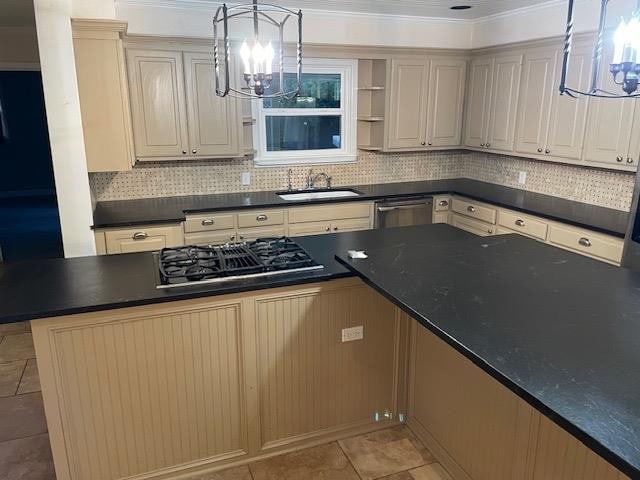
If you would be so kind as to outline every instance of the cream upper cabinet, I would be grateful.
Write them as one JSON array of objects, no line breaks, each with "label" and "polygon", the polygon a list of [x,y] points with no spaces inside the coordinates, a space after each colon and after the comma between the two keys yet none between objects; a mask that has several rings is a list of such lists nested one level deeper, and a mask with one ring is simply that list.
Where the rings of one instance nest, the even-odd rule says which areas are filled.
[{"label": "cream upper cabinet", "polygon": [[189,137],[189,149],[191,155],[222,156],[239,156],[241,148],[239,131],[240,126],[237,101],[235,99],[218,97],[215,92],[214,63],[212,56],[202,53],[196,53],[184,52],[184,65]]},{"label": "cream upper cabinet", "polygon": [[[587,110],[589,99],[585,97],[573,98],[567,95],[560,95],[558,89],[560,75],[562,63],[562,50],[558,48],[558,61],[552,90],[553,98],[552,109],[545,152],[548,150],[551,156],[576,160],[580,160],[584,143],[587,114]],[[588,89],[591,79],[591,65],[593,50],[592,46],[585,42],[580,42],[573,45],[570,58],[570,67],[567,80],[569,85],[576,85],[583,91]]]},{"label": "cream upper cabinet", "polygon": [[443,147],[448,146],[457,146],[461,144],[463,106],[466,72],[466,60],[458,59],[435,58],[431,61],[428,100],[427,134],[426,136],[427,146]]},{"label": "cream upper cabinet", "polygon": [[188,136],[184,90],[182,53],[174,51],[134,50],[127,50],[130,84],[131,82],[131,99],[135,144],[137,157],[179,157],[187,155],[188,143]]},{"label": "cream upper cabinet", "polygon": [[496,56],[493,67],[493,76],[490,109],[489,127],[486,147],[493,150],[513,151],[514,146],[516,118],[523,54],[506,54]]},{"label": "cream upper cabinet", "polygon": [[489,107],[491,100],[491,90],[493,66],[493,59],[490,57],[479,57],[471,62],[470,69],[470,82],[469,86],[465,122],[465,137],[464,141],[465,145],[472,147],[484,147],[488,134],[489,115],[490,111]]},{"label": "cream upper cabinet", "polygon": [[555,76],[558,53],[557,49],[553,48],[530,49],[525,52],[522,76],[522,87],[519,99],[517,130],[515,150],[520,153],[543,154],[547,148],[547,137],[549,129],[549,123],[554,95],[557,95]]},{"label": "cream upper cabinet", "polygon": [[[615,99],[591,98],[589,102],[587,123],[583,156],[583,160],[587,163],[604,166],[614,165],[632,167],[637,164],[637,151],[632,156],[629,152],[636,100],[630,99]],[[613,92],[620,92],[620,87],[614,84],[612,76],[607,67],[605,67],[600,69],[600,84],[602,89]],[[601,65],[608,65],[612,54],[610,50],[606,51]],[[628,158],[632,161],[627,164]]]},{"label": "cream upper cabinet", "polygon": [[391,116],[389,124],[388,147],[392,149],[421,148],[426,145],[425,134],[427,115],[427,104],[429,68],[429,61],[425,59],[392,59],[391,106]]},{"label": "cream upper cabinet", "polygon": [[131,128],[131,118],[124,52],[121,36],[126,32],[126,23],[114,21],[90,20],[80,20],[72,19],[75,61],[88,172],[105,172],[130,170],[134,160]]}]

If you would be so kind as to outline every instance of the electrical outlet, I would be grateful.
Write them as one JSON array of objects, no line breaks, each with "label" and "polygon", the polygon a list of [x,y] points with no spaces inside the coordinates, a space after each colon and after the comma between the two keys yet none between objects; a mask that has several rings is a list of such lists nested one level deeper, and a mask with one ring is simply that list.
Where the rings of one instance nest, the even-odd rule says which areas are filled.
[{"label": "electrical outlet", "polygon": [[247,186],[251,185],[251,172],[244,172],[241,175],[242,186]]},{"label": "electrical outlet", "polygon": [[363,339],[364,334],[363,325],[354,327],[342,329],[342,342],[348,342]]},{"label": "electrical outlet", "polygon": [[519,171],[518,178],[518,182],[520,185],[524,185],[526,183],[527,173],[526,171]]}]

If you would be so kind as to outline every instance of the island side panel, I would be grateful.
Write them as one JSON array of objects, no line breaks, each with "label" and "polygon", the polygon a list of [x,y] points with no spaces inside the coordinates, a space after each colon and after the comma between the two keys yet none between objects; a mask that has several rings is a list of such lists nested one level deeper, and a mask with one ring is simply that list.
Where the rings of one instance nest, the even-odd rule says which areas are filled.
[{"label": "island side panel", "polygon": [[408,424],[414,432],[430,449],[456,480],[629,480],[626,476],[564,430],[556,425],[488,375],[434,334],[414,320],[411,331],[409,414]]}]

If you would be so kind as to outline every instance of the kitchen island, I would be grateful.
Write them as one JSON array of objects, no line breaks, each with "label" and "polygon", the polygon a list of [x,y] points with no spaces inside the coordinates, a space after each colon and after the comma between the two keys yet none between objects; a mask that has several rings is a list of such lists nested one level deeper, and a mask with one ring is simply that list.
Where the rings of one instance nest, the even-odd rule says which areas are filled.
[{"label": "kitchen island", "polygon": [[[155,290],[153,255],[145,253],[0,266],[0,322],[42,318],[32,324],[58,479],[174,478],[181,474],[202,472],[388,425],[402,415],[457,479],[618,479],[639,477],[638,433],[640,389],[635,373],[640,369],[637,310],[640,303],[640,278],[635,274],[511,234],[483,240],[443,224],[302,238],[297,240],[326,269],[273,279],[167,291]],[[340,343],[341,329],[364,325],[364,340]],[[365,249],[370,258],[351,261],[344,256],[347,249]]]}]

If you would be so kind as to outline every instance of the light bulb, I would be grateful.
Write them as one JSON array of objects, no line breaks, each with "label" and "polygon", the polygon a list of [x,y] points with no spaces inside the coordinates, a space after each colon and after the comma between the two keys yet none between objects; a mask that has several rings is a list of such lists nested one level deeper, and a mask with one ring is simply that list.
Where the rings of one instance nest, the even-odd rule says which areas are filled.
[{"label": "light bulb", "polygon": [[254,65],[254,74],[265,73],[260,71],[263,65],[264,61],[264,49],[257,39],[253,47],[252,54]]},{"label": "light bulb", "polygon": [[275,52],[274,50],[271,42],[269,42],[265,49],[265,73],[268,74],[272,74],[273,72],[273,61],[275,56]]},{"label": "light bulb", "polygon": [[633,50],[633,56],[632,61],[636,64],[638,61],[637,57],[640,50],[640,20],[637,14],[634,14],[627,26],[628,42]]},{"label": "light bulb", "polygon": [[240,51],[240,55],[244,65],[244,74],[251,74],[250,61],[251,55],[251,51],[245,39],[241,47]]},{"label": "light bulb", "polygon": [[615,46],[613,59],[613,63],[618,64],[623,63],[623,57],[626,43],[627,33],[627,25],[624,19],[622,19],[614,35],[614,44]]}]

